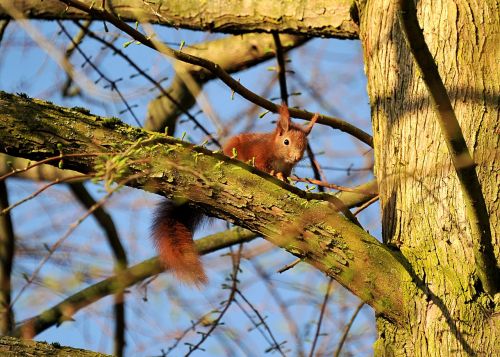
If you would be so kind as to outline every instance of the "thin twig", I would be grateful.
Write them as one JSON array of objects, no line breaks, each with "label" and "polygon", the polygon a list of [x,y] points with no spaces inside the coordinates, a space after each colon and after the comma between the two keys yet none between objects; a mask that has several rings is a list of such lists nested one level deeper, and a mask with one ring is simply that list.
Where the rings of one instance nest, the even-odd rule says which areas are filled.
[{"label": "thin twig", "polygon": [[288,303],[284,300],[275,286],[269,279],[269,275],[265,269],[255,260],[249,261],[252,263],[254,268],[261,279],[265,283],[266,287],[278,306],[286,322],[286,325],[295,339],[295,343],[297,351],[296,355],[300,357],[304,356],[303,342],[297,322],[290,312]]},{"label": "thin twig", "polygon": [[239,289],[236,289],[236,292],[243,300],[252,310],[260,321],[259,326],[262,325],[268,334],[272,342],[272,344],[270,348],[265,351],[277,351],[283,356],[285,356],[284,352],[282,351],[281,347],[284,343],[278,343],[273,334],[269,326],[266,322],[265,319],[253,305],[243,294]]},{"label": "thin twig", "polygon": [[311,357],[314,355],[314,351],[318,340],[319,339],[322,321],[326,310],[326,306],[333,286],[333,279],[331,278],[330,277],[324,297],[323,302],[321,307],[319,319],[317,324],[315,334],[309,355],[309,357]]},{"label": "thin twig", "polygon": [[365,303],[361,302],[357,307],[352,316],[350,320],[346,326],[336,351],[334,355],[334,357],[339,357],[342,349],[347,337],[350,330],[358,314]]},{"label": "thin twig", "polygon": [[84,64],[89,64],[99,76],[99,79],[103,79],[108,82],[110,90],[116,92],[121,100],[124,104],[127,110],[132,116],[138,126],[142,128],[142,125],[131,107],[125,97],[121,92],[118,87],[117,82],[122,79],[112,80],[103,73],[91,60],[80,47],[78,43],[74,41],[74,39],[65,28],[60,20],[56,20],[57,23],[62,31],[73,44],[75,48],[78,52],[84,59]]},{"label": "thin twig", "polygon": [[25,168],[21,169],[14,169],[10,172],[0,176],[0,181],[2,181],[18,173],[25,172],[40,165],[48,163],[52,161],[60,160],[65,158],[74,157],[98,156],[111,154],[113,153],[100,153],[90,154],[86,153],[84,154],[62,154],[57,156],[51,157],[38,161],[33,164],[27,165]]},{"label": "thin twig", "polygon": [[121,50],[111,43],[105,40],[98,36],[93,32],[83,26],[78,22],[74,23],[89,35],[88,36],[92,38],[113,50],[113,52],[121,57],[143,77],[147,79],[151,83],[160,91],[162,95],[166,97],[184,114],[195,124],[195,128],[199,128],[203,133],[211,139],[211,141],[219,147],[221,147],[221,145],[215,137],[202,125],[200,123],[197,119],[174,98],[173,98],[171,94],[166,91],[160,83],[153,78],[145,71],[141,68],[132,60]]},{"label": "thin twig", "polygon": [[50,183],[45,185],[30,195],[5,208],[0,211],[0,215],[4,215],[8,213],[13,209],[18,206],[36,197],[47,189],[55,185],[69,181],[76,180],[80,180],[84,178],[88,178],[93,176],[89,175],[86,175],[80,174],[82,175],[77,175],[65,178],[59,179],[59,178],[54,181]]},{"label": "thin twig", "polygon": [[298,258],[297,259],[281,268],[276,272],[281,273],[282,273],[294,267],[302,261],[302,259]]},{"label": "thin twig", "polygon": [[298,182],[302,182],[314,184],[320,186],[331,189],[334,189],[340,191],[352,192],[356,193],[365,194],[370,194],[373,192],[368,192],[355,188],[348,187],[335,184],[319,180],[320,179],[302,178],[295,176],[291,176],[291,179]]},{"label": "thin twig", "polygon": [[85,219],[91,215],[93,211],[106,202],[115,190],[119,188],[119,186],[114,190],[109,192],[81,217],[70,225],[68,229],[63,236],[56,241],[48,250],[48,254],[43,258],[33,272],[30,277],[28,277],[26,282],[21,288],[11,303],[12,307],[22,295],[27,288],[35,279],[44,265],[58,248]]},{"label": "thin twig", "polygon": [[211,323],[210,327],[207,332],[203,333],[201,339],[194,345],[190,345],[189,351],[185,356],[189,356],[196,350],[200,349],[200,347],[217,327],[234,301],[235,296],[237,291],[238,278],[237,278],[239,270],[242,249],[243,245],[241,243],[237,254],[232,254],[233,264],[233,269],[231,275],[231,286],[225,288],[230,288],[229,298],[225,301],[223,309],[219,312],[219,316]]},{"label": "thin twig", "polygon": [[373,198],[366,202],[362,205],[356,210],[353,213],[354,216],[358,215],[361,212],[369,206],[379,200],[379,195],[378,195],[374,197]]},{"label": "thin twig", "polygon": [[[73,53],[76,48],[75,43],[80,44],[84,40],[86,33],[82,28],[73,38],[70,44],[66,49],[65,56],[68,62]],[[71,94],[70,89],[73,83],[73,80],[71,76],[67,75],[66,81],[62,87],[61,92],[64,97],[70,96],[74,96],[81,93],[79,88]],[[85,20],[83,26],[83,27],[88,29],[92,22],[89,20]]]},{"label": "thin twig", "polygon": [[[31,338],[60,322],[63,320],[70,320],[73,315],[83,308],[103,298],[154,276],[166,269],[160,264],[158,256],[144,261],[133,266],[104,280],[90,286],[78,292],[52,307],[44,311],[40,314],[22,323],[20,323],[13,333],[13,336],[25,336]],[[233,245],[250,241],[256,238],[258,235],[252,232],[239,228],[211,235],[195,241],[196,246],[199,254],[202,255],[217,251]]]}]

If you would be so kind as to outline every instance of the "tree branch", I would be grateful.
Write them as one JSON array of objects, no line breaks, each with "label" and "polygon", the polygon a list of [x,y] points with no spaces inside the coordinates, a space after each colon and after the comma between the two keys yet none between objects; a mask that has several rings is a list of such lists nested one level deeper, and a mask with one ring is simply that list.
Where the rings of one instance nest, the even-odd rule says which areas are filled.
[{"label": "tree branch", "polygon": [[[85,3],[75,0],[59,0],[70,6],[74,7],[86,12],[94,18],[109,22],[121,30],[129,35],[135,40],[167,56],[184,62],[203,67],[209,71],[215,76],[222,80],[226,85],[246,99],[258,105],[275,113],[279,112],[279,105],[273,103],[257,95],[245,87],[239,82],[231,77],[221,66],[206,59],[190,55],[184,52],[171,49],[163,43],[158,41],[153,37],[149,38],[122,21],[110,12],[105,11],[89,6]],[[369,146],[373,147],[373,138],[367,133],[353,125],[340,119],[321,115],[317,122],[345,132],[357,138]],[[293,108],[289,108],[289,112],[291,117],[310,120],[314,114],[301,110]]]},{"label": "tree branch", "polygon": [[[73,295],[49,309],[17,326],[13,335],[19,337],[31,338],[51,327],[59,324],[65,321],[71,321],[73,316],[80,310],[105,297],[119,292],[144,280],[160,273],[164,270],[157,257],[142,262],[126,269],[119,271],[113,276],[88,287]],[[208,236],[202,239],[195,241],[199,254],[204,255],[237,244],[247,242],[257,237],[258,235],[247,230],[237,228],[232,230]]]},{"label": "tree branch", "polygon": [[[174,65],[176,74],[171,83],[170,87],[166,90],[175,100],[179,105],[162,95],[149,103],[147,119],[143,128],[153,131],[163,131],[168,126],[168,135],[173,135],[177,118],[182,113],[179,106],[184,110],[191,108],[195,103],[195,98],[202,86],[209,81],[216,78],[211,72],[202,67],[194,66],[178,61]],[[216,63],[228,73],[237,72],[263,62],[273,57],[274,53],[269,50],[274,48],[272,37],[267,34],[248,34],[237,37],[233,36],[206,42],[194,44],[183,48],[183,52],[196,56],[202,57]],[[288,51],[305,43],[309,38],[290,35],[281,35],[284,51]],[[191,75],[198,88],[188,88],[182,78],[187,75]],[[178,71],[184,74],[179,76]]]},{"label": "tree branch", "polygon": [[[229,7],[226,2],[214,1],[170,1],[166,3],[158,2],[147,2],[140,0],[115,0],[106,2],[106,10],[112,12],[125,21],[133,22],[137,20],[174,27],[213,32],[219,32],[239,34],[249,32],[263,32],[278,31],[292,34],[351,39],[358,38],[358,27],[351,18],[349,11],[352,0],[339,0],[327,2],[304,1],[300,2],[278,2],[263,0],[254,0],[250,2],[242,0],[232,0]],[[86,13],[72,8],[68,8],[56,0],[46,0],[42,2],[35,0],[14,1],[18,10],[24,13],[27,18],[36,19],[72,19],[79,20],[90,18]],[[8,14],[2,11],[2,4],[13,0],[0,0],[0,18],[9,18]],[[89,7],[94,1],[86,0],[85,2]],[[101,6],[101,2],[95,2],[95,7]]]},{"label": "tree branch", "polygon": [[116,119],[106,119],[52,105],[46,102],[0,93],[0,149],[10,154],[40,160],[61,151],[68,155],[64,160],[64,165],[84,173],[92,173],[104,180],[106,184],[132,177],[139,177],[127,181],[130,186],[161,193],[168,197],[182,197],[206,213],[235,223],[261,235],[332,277],[374,308],[376,312],[396,321],[404,319],[403,284],[410,283],[411,279],[400,257],[360,228],[343,217],[331,202],[332,195],[304,192],[250,166],[217,153],[156,133],[152,133],[125,125]]},{"label": "tree branch", "polygon": [[477,273],[485,291],[493,296],[496,292],[500,291],[500,270],[497,265],[492,243],[489,217],[479,181],[475,169],[476,165],[470,154],[458,121],[432,55],[429,50],[418,22],[414,0],[397,0],[399,22],[409,48],[419,69],[422,74],[422,78],[429,92],[443,136],[449,151],[451,159],[458,177],[464,200],[473,242]]},{"label": "tree branch", "polygon": [[[127,256],[119,237],[116,227],[112,218],[106,211],[103,206],[99,206],[93,211],[93,215],[101,227],[104,232],[111,250],[114,256],[114,264],[116,273],[127,268],[128,263]],[[125,331],[126,327],[125,310],[125,294],[123,290],[117,292],[114,297],[114,312],[115,322],[114,355],[118,357],[123,356],[125,345]],[[84,207],[90,211],[97,203],[82,183],[70,183],[69,187],[73,194]]]}]

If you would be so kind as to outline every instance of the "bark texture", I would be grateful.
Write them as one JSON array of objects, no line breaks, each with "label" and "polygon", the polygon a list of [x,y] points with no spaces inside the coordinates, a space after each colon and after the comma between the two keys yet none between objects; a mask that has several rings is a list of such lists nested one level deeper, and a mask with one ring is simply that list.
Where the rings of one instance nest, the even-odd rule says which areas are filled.
[{"label": "bark texture", "polygon": [[[361,32],[372,112],[377,176],[383,216],[383,240],[388,244],[398,247],[411,265],[417,283],[425,284],[425,288],[418,291],[406,289],[409,324],[403,329],[378,317],[379,338],[376,343],[376,352],[380,355],[420,356],[467,355],[499,355],[500,349],[499,296],[491,297],[485,294],[477,275],[471,237],[459,184],[426,89],[419,73],[406,46],[397,19],[394,2],[387,0],[367,2],[360,7]],[[469,148],[473,155],[489,214],[494,252],[498,263],[500,231],[499,223],[500,151],[499,93],[500,83],[494,74],[500,73],[499,52],[500,35],[499,3],[495,0],[481,2],[459,1],[419,1],[416,6],[419,22],[447,89]]]},{"label": "bark texture", "polygon": [[[136,20],[160,24],[173,27],[216,32],[234,33],[279,31],[285,33],[351,39],[358,37],[358,27],[352,19],[350,14],[351,0],[319,1],[300,0],[302,1],[233,0],[205,1],[201,0],[171,1],[114,0],[106,2],[106,8],[119,16],[122,20],[135,22]],[[61,2],[57,0],[15,0],[15,5],[27,18],[36,19],[89,19],[88,15],[73,8],[68,8]],[[10,17],[2,9],[2,3],[13,0],[0,0],[0,19]],[[93,4],[97,7],[102,6],[91,0],[81,0],[88,5]]]},{"label": "bark texture", "polygon": [[7,357],[29,356],[48,357],[100,357],[111,356],[109,355],[86,350],[62,346],[56,343],[50,344],[43,342],[38,342],[30,340],[26,340],[4,336],[0,338],[0,355]]}]

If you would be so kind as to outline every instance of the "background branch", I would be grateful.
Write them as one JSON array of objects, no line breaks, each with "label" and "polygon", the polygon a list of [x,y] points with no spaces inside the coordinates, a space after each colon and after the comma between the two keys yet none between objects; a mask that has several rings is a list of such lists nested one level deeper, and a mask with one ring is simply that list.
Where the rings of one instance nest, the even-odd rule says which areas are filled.
[{"label": "background branch", "polygon": [[[144,280],[160,273],[164,270],[157,257],[142,262],[126,269],[121,270],[111,277],[84,289],[38,315],[18,325],[13,334],[14,336],[30,338],[55,325],[67,321],[73,321],[72,316],[76,314],[81,309],[107,296],[119,292]],[[207,254],[237,244],[247,242],[257,237],[257,235],[247,230],[237,229],[208,236],[202,239],[195,241],[199,254]]]},{"label": "background branch", "polygon": [[[128,263],[125,250],[122,245],[112,218],[106,211],[101,204],[93,211],[93,215],[104,232],[110,248],[113,254],[115,271],[117,273],[127,268]],[[114,299],[115,330],[114,347],[114,356],[122,356],[125,348],[125,332],[126,328],[125,311],[125,295],[123,290],[116,292]],[[87,190],[82,183],[73,183],[68,186],[77,199],[85,208],[89,210],[97,204],[97,203]]]}]

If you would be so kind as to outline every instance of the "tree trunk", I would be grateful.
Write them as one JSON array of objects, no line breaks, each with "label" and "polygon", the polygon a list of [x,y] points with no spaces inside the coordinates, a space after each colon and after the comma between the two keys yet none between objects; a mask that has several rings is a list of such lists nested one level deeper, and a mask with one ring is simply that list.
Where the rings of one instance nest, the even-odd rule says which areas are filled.
[{"label": "tree trunk", "polygon": [[[409,324],[402,326],[378,317],[378,339],[375,344],[375,352],[379,355],[421,356],[466,355],[500,355],[500,317],[494,306],[498,306],[499,296],[491,297],[485,293],[477,276],[469,226],[458,180],[426,89],[404,40],[395,9],[395,2],[390,0],[369,1],[360,8],[360,36],[362,40],[372,113],[377,177],[380,192],[384,243],[398,247],[410,264],[416,281],[425,284],[425,289],[416,290],[405,288]],[[500,154],[499,93],[500,54],[499,49],[500,38],[499,3],[495,0],[479,2],[465,0],[449,1],[425,1],[417,1],[417,15],[427,43],[434,57],[456,113],[469,148],[477,165],[477,171],[489,213],[494,252],[498,262],[500,233],[499,220]]]}]

